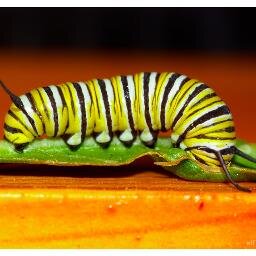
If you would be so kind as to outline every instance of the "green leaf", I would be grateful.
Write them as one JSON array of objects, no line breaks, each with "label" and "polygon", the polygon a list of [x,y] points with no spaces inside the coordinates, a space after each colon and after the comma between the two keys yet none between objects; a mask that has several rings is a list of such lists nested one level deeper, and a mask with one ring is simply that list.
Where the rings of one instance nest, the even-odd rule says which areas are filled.
[{"label": "green leaf", "polygon": [[[243,142],[245,141],[239,140],[238,140],[236,145],[238,149],[239,149],[243,152],[255,158],[256,158],[256,144],[250,144]],[[233,159],[233,163],[237,165],[253,169],[256,169],[256,163],[251,162],[237,155],[235,155]]]},{"label": "green leaf", "polygon": [[[177,148],[173,148],[171,143],[170,138],[159,138],[154,148],[145,147],[137,138],[132,147],[125,147],[115,136],[108,148],[103,148],[92,138],[87,138],[78,150],[74,151],[70,150],[63,140],[59,138],[38,139],[27,146],[22,153],[16,152],[13,145],[4,140],[0,141],[0,163],[14,163],[37,164],[60,165],[86,165],[109,166],[114,166],[128,164],[141,157],[147,155],[151,157],[155,160],[155,164],[161,166],[168,171],[184,179],[191,180],[196,180],[218,182],[222,182],[227,179],[221,168],[202,165],[193,160],[189,159],[187,154],[184,150]],[[229,168],[230,174],[235,181],[256,181],[256,164],[243,159],[238,156],[234,156],[232,164]],[[237,145],[239,149],[252,156],[256,157],[256,145],[246,143],[238,140]]]}]

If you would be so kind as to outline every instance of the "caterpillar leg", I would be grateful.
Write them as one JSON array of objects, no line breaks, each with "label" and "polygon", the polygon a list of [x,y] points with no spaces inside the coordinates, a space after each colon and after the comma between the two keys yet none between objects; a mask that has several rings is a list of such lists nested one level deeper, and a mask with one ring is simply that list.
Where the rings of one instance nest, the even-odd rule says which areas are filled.
[{"label": "caterpillar leg", "polygon": [[82,142],[81,132],[78,132],[74,134],[66,134],[62,136],[62,138],[72,151],[73,150],[77,150],[82,143],[83,141]]},{"label": "caterpillar leg", "polygon": [[9,141],[4,135],[4,139],[8,141],[13,144],[15,149],[18,153],[22,153],[25,148],[29,145],[29,142],[23,143],[18,143],[20,144],[13,142]]},{"label": "caterpillar leg", "polygon": [[157,139],[157,133],[159,132],[155,131],[151,131],[148,129],[144,129],[140,134],[140,139],[146,146],[150,147],[154,146],[155,143]]},{"label": "caterpillar leg", "polygon": [[111,137],[109,133],[110,132],[104,131],[100,133],[95,136],[96,143],[97,141],[101,146],[105,147],[108,146],[112,139],[112,135]]},{"label": "caterpillar leg", "polygon": [[208,153],[210,151],[215,154],[216,157],[220,163],[223,170],[229,182],[233,184],[238,190],[246,192],[251,192],[251,189],[246,187],[244,187],[235,182],[232,178],[228,170],[226,165],[220,152],[216,150],[203,146],[199,146],[197,147],[193,147],[184,149],[186,150],[186,151],[194,149],[203,150],[207,149]]},{"label": "caterpillar leg", "polygon": [[13,144],[15,148],[15,150],[19,152],[23,152],[23,151],[29,143],[33,141],[34,139],[33,135],[30,133],[28,133],[24,134],[23,131],[20,130],[16,128],[12,128],[8,126],[5,123],[4,130],[4,139]]},{"label": "caterpillar leg", "polygon": [[127,146],[131,146],[136,137],[136,134],[134,132],[133,133],[131,129],[127,129],[121,133],[118,138],[119,138],[120,141]]}]

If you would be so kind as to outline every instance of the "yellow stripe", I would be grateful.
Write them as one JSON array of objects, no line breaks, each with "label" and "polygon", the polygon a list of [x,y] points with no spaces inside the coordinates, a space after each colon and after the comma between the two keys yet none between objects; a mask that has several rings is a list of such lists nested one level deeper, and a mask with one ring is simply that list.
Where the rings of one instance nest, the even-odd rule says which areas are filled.
[{"label": "yellow stripe", "polygon": [[[20,120],[20,121],[17,120],[7,113],[6,117],[4,122],[9,126],[15,128],[20,129],[24,135],[24,142],[20,142],[22,143],[26,143],[25,142],[31,141],[34,139],[34,135],[32,133],[24,124],[26,124],[25,119],[25,117],[22,111],[20,110],[12,103],[10,109]],[[11,141],[15,138],[17,138],[18,136],[15,137],[15,134],[10,133],[5,130],[3,131],[6,133],[6,137]],[[21,137],[21,133],[17,133],[20,135]]]},{"label": "yellow stripe", "polygon": [[[68,108],[64,106],[65,102],[62,102],[63,106],[62,107],[57,105],[58,121],[59,125],[58,132],[57,136],[63,135],[65,131],[68,121]],[[59,87],[63,94],[64,96],[64,93],[63,86],[59,86]],[[57,92],[58,94],[58,89]],[[64,98],[65,100],[65,95]]]},{"label": "yellow stripe", "polygon": [[94,132],[99,133],[104,131],[108,131],[108,129],[106,121],[105,108],[102,97],[101,91],[99,87],[98,81],[99,80],[95,79],[93,80],[92,80],[94,88],[95,95],[94,98],[94,103],[98,111],[96,111],[95,122]]},{"label": "yellow stripe", "polygon": [[191,153],[195,154],[194,155],[199,157],[207,163],[207,165],[214,166],[215,166],[220,164],[218,160],[215,158],[216,159],[211,158],[211,156],[214,157],[216,156],[213,154],[207,153],[203,151],[199,150],[191,150],[190,154]]},{"label": "yellow stripe", "polygon": [[136,114],[135,112],[136,118],[136,122],[137,120],[136,124],[137,124],[136,126],[139,131],[141,127],[140,122],[141,111],[140,106],[141,96],[141,92],[140,85],[141,87],[140,79],[141,73],[139,73],[134,75],[135,91],[135,104]]},{"label": "yellow stripe", "polygon": [[89,96],[91,97],[90,101],[86,99],[85,98],[85,103],[86,119],[87,125],[86,132],[86,136],[88,136],[92,134],[93,133],[95,118],[95,107],[93,103],[93,96],[91,92],[88,83],[91,81],[87,81],[83,83],[87,84],[85,85],[88,91]]},{"label": "yellow stripe", "polygon": [[29,137],[24,134],[20,133],[15,133],[13,134],[5,130],[4,129],[4,134],[8,141],[9,141],[16,144],[22,144],[30,142],[34,140],[34,136],[31,136]]},{"label": "yellow stripe", "polygon": [[[38,88],[38,90],[39,90],[45,105],[47,113],[49,114],[49,118],[48,118],[46,113],[42,105],[42,111],[41,116],[42,114],[43,123],[45,124],[45,128],[47,136],[52,137],[54,134],[54,125],[53,114],[51,108],[49,106],[51,105],[48,97],[46,93],[43,88]],[[42,104],[43,106],[43,101]]]},{"label": "yellow stripe", "polygon": [[[170,104],[167,104],[167,108],[166,112],[167,112],[166,116],[166,120],[174,120],[174,118],[177,114],[177,108],[180,100],[183,95],[197,80],[193,79],[191,79],[182,86],[179,90],[174,98],[172,99],[171,100]],[[186,94],[185,96],[187,99],[188,95],[188,94]]]},{"label": "yellow stripe", "polygon": [[163,95],[166,85],[169,79],[172,75],[174,73],[172,73],[165,72],[160,74],[159,79],[156,86],[155,91],[155,96],[152,103],[153,105],[153,109],[155,109],[155,113],[154,115],[155,119],[154,121],[157,127],[155,128],[160,129],[161,129],[161,122],[160,118],[161,110],[161,95]]},{"label": "yellow stripe", "polygon": [[[216,109],[221,106],[223,106],[223,102],[216,102],[209,108],[200,110],[195,113],[187,118],[175,131],[178,134],[182,134],[183,132],[188,126],[187,124],[192,124],[194,120],[195,120],[199,118],[204,114],[214,109]],[[193,132],[197,130],[202,128],[204,125],[204,123],[201,124],[200,124],[195,128],[194,128],[188,132],[194,131]],[[226,118],[225,116],[224,118]]]},{"label": "yellow stripe", "polygon": [[[196,110],[197,112],[197,110],[206,106],[209,104],[219,100],[221,99],[217,96],[214,97],[209,99],[208,99],[194,107],[191,108],[191,107],[186,108],[186,109],[179,121],[177,123],[175,127],[175,129],[179,129],[180,126],[184,125],[185,121],[186,123],[190,115],[194,112],[196,112],[191,116],[198,116]],[[202,98],[201,96],[200,98]],[[195,118],[197,117],[193,117]]]},{"label": "yellow stripe", "polygon": [[[42,116],[41,111],[42,113],[42,103],[41,101],[37,90],[34,90],[30,91],[30,92],[35,104],[35,106],[41,116]],[[35,113],[33,114],[33,118],[35,121],[36,128],[38,132],[38,134],[39,136],[43,135],[44,131],[43,128],[43,124],[41,118]]]},{"label": "yellow stripe", "polygon": [[[207,164],[207,165],[212,166],[220,166],[220,164],[215,155],[204,151],[202,150],[192,149],[194,150],[188,151],[188,154],[194,158],[193,154],[203,159]],[[227,154],[229,155],[224,155],[222,156],[225,163],[229,162],[232,159],[233,155],[231,154]],[[214,157],[214,159],[212,158],[210,157]]]},{"label": "yellow stripe", "polygon": [[[208,127],[205,127],[199,130],[192,132],[187,135],[187,138],[191,138],[197,136],[201,134],[207,134],[213,132],[217,130],[224,129],[228,127],[234,127],[234,122],[232,121],[228,121],[215,125],[214,124]],[[227,117],[219,117],[213,122],[216,123],[220,121],[223,121],[227,119]]]},{"label": "yellow stripe", "polygon": [[182,142],[188,147],[192,147],[200,145],[202,145],[209,146],[207,145],[215,146],[220,149],[226,148],[228,144],[229,145],[234,144],[234,141],[232,139],[222,140],[217,139],[219,138],[213,139],[207,139],[205,138],[201,139],[195,138],[191,138],[187,139],[187,138]]}]

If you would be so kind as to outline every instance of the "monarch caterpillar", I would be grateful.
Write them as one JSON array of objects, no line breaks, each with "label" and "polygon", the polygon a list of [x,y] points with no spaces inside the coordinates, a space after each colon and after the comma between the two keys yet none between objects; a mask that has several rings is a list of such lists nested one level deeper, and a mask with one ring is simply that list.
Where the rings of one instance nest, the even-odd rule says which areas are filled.
[{"label": "monarch caterpillar", "polygon": [[221,166],[228,180],[238,189],[244,191],[251,191],[250,189],[241,186],[232,179],[227,167],[235,153],[253,162],[256,160],[242,152],[235,147],[235,131],[232,116],[228,107],[216,94],[212,89],[202,82],[174,72],[159,73],[155,72],[142,72],[134,75],[118,76],[107,79],[95,79],[84,82],[68,82],[58,86],[52,85],[35,89],[19,97],[15,95],[0,81],[1,85],[13,102],[5,118],[4,127],[4,138],[15,145],[16,151],[22,151],[28,143],[44,134],[50,137],[62,137],[68,146],[73,150],[79,147],[87,136],[94,136],[96,141],[105,148],[110,143],[114,134],[118,135],[119,141],[130,147],[138,135],[142,143],[152,148],[157,140],[158,132],[172,130],[171,141],[175,146],[185,150],[191,158],[201,163],[212,166]]}]

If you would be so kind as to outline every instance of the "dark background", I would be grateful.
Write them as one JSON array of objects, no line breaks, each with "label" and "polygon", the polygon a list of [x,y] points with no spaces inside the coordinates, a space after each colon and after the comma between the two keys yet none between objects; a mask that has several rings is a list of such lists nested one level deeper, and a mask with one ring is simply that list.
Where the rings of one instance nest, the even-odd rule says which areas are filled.
[{"label": "dark background", "polygon": [[0,47],[7,47],[14,48],[18,47],[39,48],[49,48],[53,47],[74,48],[133,49],[179,49],[217,51],[255,50],[256,44],[255,25],[256,13],[254,8],[0,8]]}]

